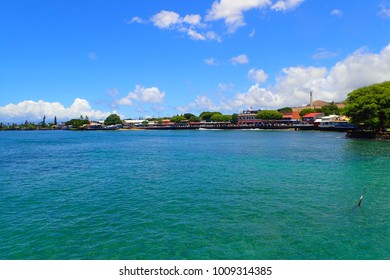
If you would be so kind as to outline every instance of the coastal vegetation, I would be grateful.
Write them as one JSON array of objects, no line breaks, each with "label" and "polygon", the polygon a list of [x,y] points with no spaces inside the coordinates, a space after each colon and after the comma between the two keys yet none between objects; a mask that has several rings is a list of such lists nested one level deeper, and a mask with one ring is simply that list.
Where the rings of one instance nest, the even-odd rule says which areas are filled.
[{"label": "coastal vegetation", "polygon": [[390,81],[378,84],[374,84],[370,86],[360,88],[349,93],[346,102],[345,113],[350,119],[352,123],[364,125],[369,129],[372,130],[384,132],[390,125]]},{"label": "coastal vegetation", "polygon": [[[344,109],[333,102],[329,103],[323,102],[324,106],[315,108],[307,106],[299,109],[299,113],[300,117],[310,113],[314,113],[321,112],[324,116],[335,115],[343,115],[349,117],[349,123],[359,126],[361,134],[362,129],[368,130],[374,133],[383,132],[390,126],[390,82],[386,82],[379,84],[375,84],[357,89],[349,93],[346,102],[346,106]],[[226,115],[216,111],[204,111],[197,116],[191,113],[179,114],[173,117],[151,118],[130,122],[132,119],[121,120],[120,116],[116,114],[109,115],[105,120],[95,121],[90,121],[88,116],[81,116],[57,125],[57,117],[55,117],[53,122],[46,123],[46,115],[40,122],[36,123],[26,121],[21,124],[9,124],[0,123],[0,130],[37,130],[60,129],[70,129],[74,130],[85,129],[115,129],[124,127],[128,128],[136,123],[145,127],[153,125],[189,126],[198,125],[201,123],[229,126],[240,125],[238,114]],[[271,123],[290,118],[293,113],[298,113],[290,107],[284,107],[276,110],[249,110],[244,112],[252,114],[251,119],[270,121]],[[246,115],[244,119],[248,118]]]},{"label": "coastal vegetation", "polygon": [[110,115],[105,119],[104,124],[106,125],[110,125],[121,124],[122,122],[122,121],[118,115],[116,114],[112,114]]},{"label": "coastal vegetation", "polygon": [[279,111],[277,110],[262,110],[256,114],[256,119],[269,120],[279,120],[283,118],[283,114]]}]

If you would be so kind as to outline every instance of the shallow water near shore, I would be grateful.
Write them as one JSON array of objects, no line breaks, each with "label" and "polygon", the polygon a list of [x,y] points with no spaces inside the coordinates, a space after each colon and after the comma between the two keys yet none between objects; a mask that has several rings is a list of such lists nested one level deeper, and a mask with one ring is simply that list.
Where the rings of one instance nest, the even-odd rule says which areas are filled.
[{"label": "shallow water near shore", "polygon": [[[0,132],[0,259],[283,259],[390,259],[390,143],[347,139],[344,133],[281,131],[141,131],[6,131]],[[365,194],[361,207],[356,206],[364,187]]]}]

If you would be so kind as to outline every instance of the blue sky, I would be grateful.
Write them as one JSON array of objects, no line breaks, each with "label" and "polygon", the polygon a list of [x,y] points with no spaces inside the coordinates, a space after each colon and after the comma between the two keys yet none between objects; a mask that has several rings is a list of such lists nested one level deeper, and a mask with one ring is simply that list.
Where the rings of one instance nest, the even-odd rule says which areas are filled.
[{"label": "blue sky", "polygon": [[213,110],[228,114],[250,108],[275,109],[287,106],[299,106],[308,103],[309,92],[313,90],[314,98],[329,101],[343,101],[350,91],[362,86],[390,80],[390,1],[372,0],[351,1],[291,0],[241,0],[164,1],[148,0],[86,0],[82,1],[17,0],[1,2],[0,7],[0,122],[38,121],[45,115],[48,120],[56,115],[60,121],[86,114],[92,119],[101,119],[113,112],[127,118],[170,116],[187,112],[198,113]]}]

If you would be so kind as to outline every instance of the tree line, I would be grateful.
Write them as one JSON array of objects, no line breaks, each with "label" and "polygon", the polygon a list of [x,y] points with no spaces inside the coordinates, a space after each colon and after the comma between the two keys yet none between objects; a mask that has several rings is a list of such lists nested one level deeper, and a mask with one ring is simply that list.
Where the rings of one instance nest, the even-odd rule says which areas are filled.
[{"label": "tree line", "polygon": [[[350,117],[350,122],[364,127],[371,130],[381,131],[385,131],[387,127],[390,127],[390,82],[388,81],[379,84],[375,84],[357,89],[349,93],[346,100],[346,107],[343,109],[338,108],[334,102],[317,109],[306,108],[300,111],[301,117],[309,113],[320,112],[325,115],[329,115],[333,114],[338,115],[342,114]],[[149,118],[144,122],[156,121],[163,124],[163,120],[168,119],[174,123],[201,122],[199,121],[214,122],[229,122],[235,125],[238,121],[238,114],[225,115],[220,112],[205,111],[198,116],[191,113],[187,113],[167,118]],[[57,119],[55,116],[53,122],[46,123],[46,117],[45,115],[40,123],[36,123],[26,121],[22,124],[8,124],[0,123],[0,130],[16,130],[53,129],[57,128]],[[292,113],[292,107],[286,107],[276,110],[261,110],[256,115],[256,119],[269,120],[278,120],[283,118],[283,113]],[[76,129],[90,122],[88,116],[80,116],[80,118],[68,120],[65,124],[70,125]],[[116,114],[112,114],[105,119],[104,124],[109,125],[121,124],[123,120]]]}]

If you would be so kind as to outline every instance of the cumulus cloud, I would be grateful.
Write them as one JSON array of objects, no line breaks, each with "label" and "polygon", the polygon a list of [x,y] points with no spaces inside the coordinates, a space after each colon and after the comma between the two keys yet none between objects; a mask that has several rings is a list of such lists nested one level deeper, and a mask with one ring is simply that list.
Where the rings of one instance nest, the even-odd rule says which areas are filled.
[{"label": "cumulus cloud", "polygon": [[232,57],[231,59],[231,63],[234,65],[242,64],[246,64],[249,63],[249,60],[247,56],[248,55],[242,54],[235,57]]},{"label": "cumulus cloud", "polygon": [[171,28],[173,26],[181,22],[180,16],[178,13],[171,11],[166,11],[164,10],[154,15],[151,19],[154,25],[160,28],[165,29]]},{"label": "cumulus cloud", "polygon": [[248,78],[253,81],[257,83],[261,83],[266,81],[268,79],[268,75],[261,69],[257,70],[254,68],[253,68],[249,70],[248,74]]},{"label": "cumulus cloud", "polygon": [[[299,106],[309,104],[309,94],[312,90],[315,99],[327,101],[342,101],[346,99],[348,93],[358,88],[372,84],[390,80],[390,44],[378,53],[372,53],[363,48],[356,51],[330,68],[322,67],[307,67],[299,66],[283,68],[275,83],[265,88],[261,87],[259,82],[265,78],[261,71],[253,69],[249,71],[248,76],[254,80],[255,84],[250,87],[247,91],[237,93],[233,98],[216,103],[206,97],[199,97],[191,104],[190,108],[196,108],[195,104],[203,105],[202,109],[207,110],[226,110],[231,112],[235,112],[252,107],[258,107],[264,109],[271,109],[280,108],[286,106]],[[260,74],[257,81],[255,74]]]},{"label": "cumulus cloud", "polygon": [[[280,0],[276,1],[270,0],[246,0],[242,1],[234,0],[215,0],[205,16],[205,19],[202,23],[202,16],[198,14],[191,14],[183,16],[176,12],[172,11],[162,10],[150,18],[150,22],[158,28],[168,30],[175,30],[187,34],[190,39],[197,40],[215,40],[220,43],[222,38],[213,31],[205,32],[201,32],[196,29],[213,28],[208,23],[220,20],[224,20],[224,21],[229,33],[233,33],[239,28],[245,25],[244,13],[250,10],[257,9],[259,10],[269,8],[277,12],[281,11],[283,12],[294,9],[304,2],[304,0]],[[139,17],[135,16],[129,21],[125,22],[129,24],[136,23],[146,23],[148,22]],[[249,34],[250,38],[254,36],[255,32],[254,31]]]},{"label": "cumulus cloud", "polygon": [[245,25],[243,13],[249,10],[254,9],[260,9],[270,5],[273,3],[269,0],[252,0],[246,1],[226,0],[214,1],[214,3],[206,16],[206,20],[211,21],[219,20],[223,19],[228,27],[228,31],[232,33],[236,31],[240,27]]},{"label": "cumulus cloud", "polygon": [[304,0],[280,0],[276,2],[276,3],[272,5],[271,9],[277,11],[285,11],[294,9],[304,2]]},{"label": "cumulus cloud", "polygon": [[161,29],[175,30],[183,33],[187,34],[190,39],[195,40],[215,40],[219,42],[221,41],[220,37],[214,32],[210,31],[202,33],[197,30],[199,28],[204,28],[205,26],[202,22],[202,17],[198,14],[184,15],[186,16],[182,17],[177,13],[173,11],[167,11],[163,10],[151,17],[151,21],[155,26]]},{"label": "cumulus cloud", "polygon": [[377,7],[379,7],[379,11],[377,13],[378,16],[385,18],[390,18],[390,2],[386,1],[384,1]]},{"label": "cumulus cloud", "polygon": [[80,117],[80,115],[87,116],[91,119],[97,119],[95,120],[105,119],[110,113],[92,109],[87,100],[79,98],[76,98],[70,107],[66,107],[58,102],[48,102],[40,100],[38,101],[23,101],[17,104],[9,104],[0,108],[0,121],[5,122],[18,122],[26,120],[31,121],[35,121],[42,120],[43,116],[46,116],[46,119],[54,119],[55,115],[60,120],[66,120]]},{"label": "cumulus cloud", "polygon": [[166,95],[165,92],[162,92],[156,87],[145,88],[139,85],[137,85],[134,91],[130,92],[127,96],[120,99],[115,102],[119,105],[125,105],[130,106],[134,105],[134,101],[137,101],[145,103],[163,103],[165,95]]}]

